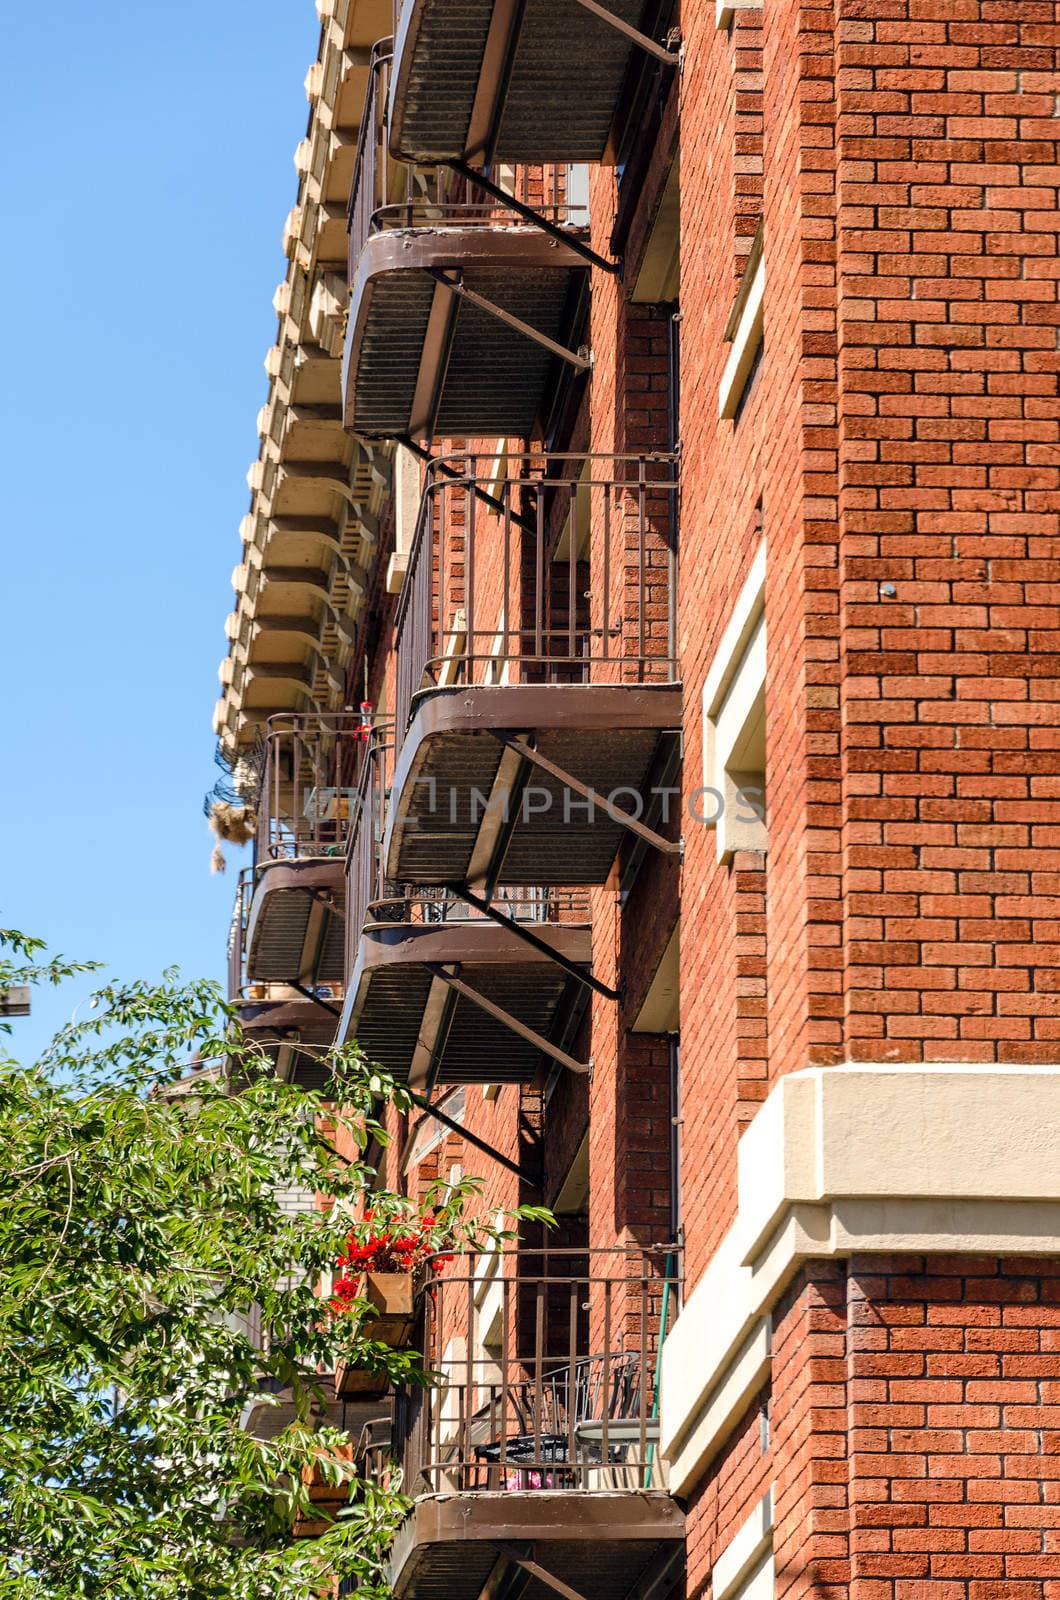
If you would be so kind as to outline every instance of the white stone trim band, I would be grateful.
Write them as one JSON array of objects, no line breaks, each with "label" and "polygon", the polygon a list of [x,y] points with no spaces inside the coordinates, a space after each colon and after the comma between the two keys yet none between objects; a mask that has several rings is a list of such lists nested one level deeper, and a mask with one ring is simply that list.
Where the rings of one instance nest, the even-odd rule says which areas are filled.
[{"label": "white stone trim band", "polygon": [[774,1089],[739,1144],[737,1217],[662,1348],[661,1449],[669,1464],[671,1491],[682,1495],[697,1481],[768,1373],[768,1315],[803,1261],[858,1253],[921,1252],[1060,1255],[1060,1067],[949,1065],[929,1067],[882,1064],[808,1070],[788,1076]]}]

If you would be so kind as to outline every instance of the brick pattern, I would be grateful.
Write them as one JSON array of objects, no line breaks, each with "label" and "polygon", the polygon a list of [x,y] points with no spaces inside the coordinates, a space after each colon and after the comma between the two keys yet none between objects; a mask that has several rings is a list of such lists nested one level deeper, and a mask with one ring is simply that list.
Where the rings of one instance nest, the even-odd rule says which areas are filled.
[{"label": "brick pattern", "polygon": [[770,1393],[768,1387],[754,1399],[711,1468],[690,1497],[687,1510],[688,1536],[686,1591],[689,1600],[711,1592],[711,1569],[771,1486],[774,1464],[769,1438]]},{"label": "brick pattern", "polygon": [[1058,1478],[1052,1429],[1060,1367],[1060,1266],[1053,1261],[938,1255],[931,1257],[854,1257],[849,1264],[817,1264],[803,1273],[777,1316],[772,1401],[774,1459],[777,1463],[775,1535],[778,1596],[843,1594],[861,1600],[1053,1600],[1060,1583],[1060,1556],[1055,1535]]},{"label": "brick pattern", "polygon": [[734,205],[734,262],[736,279],[741,276],[762,214],[764,133],[762,63],[762,10],[756,7],[734,11],[731,25],[734,107],[733,191]]},{"label": "brick pattern", "polygon": [[841,685],[836,711],[843,750],[840,843],[845,923],[844,1039],[836,1042],[849,1059],[1046,1062],[1058,1057],[1060,976],[1055,863],[1059,563],[1056,557],[1060,488],[1057,326],[1058,138],[1055,110],[1057,26],[1053,5],[969,3],[842,7],[837,43],[836,149]]},{"label": "brick pattern", "polygon": [[736,1054],[736,1117],[741,1129],[750,1122],[769,1089],[768,1021],[767,1012],[767,878],[765,858],[756,852],[737,853],[733,863],[734,921],[733,943],[735,968]]}]

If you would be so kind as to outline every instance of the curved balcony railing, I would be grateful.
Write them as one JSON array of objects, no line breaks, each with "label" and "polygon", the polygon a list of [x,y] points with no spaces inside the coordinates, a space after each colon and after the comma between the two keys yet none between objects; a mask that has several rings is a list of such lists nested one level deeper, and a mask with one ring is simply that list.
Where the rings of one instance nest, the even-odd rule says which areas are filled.
[{"label": "curved balcony railing", "polygon": [[318,715],[284,714],[271,717],[267,729],[265,762],[258,812],[258,826],[255,847],[255,870],[268,862],[344,857],[363,763],[371,728],[362,713],[330,713]]},{"label": "curved balcony railing", "polygon": [[[388,118],[394,42],[391,37],[377,43],[372,52],[348,209],[351,280],[365,242],[375,233],[394,228],[432,227],[447,224],[509,226],[523,220],[515,213],[446,167],[412,165],[394,159],[389,152]],[[583,227],[588,221],[585,205],[574,203],[569,195],[568,167],[563,163],[503,169],[500,186],[552,222]]]}]

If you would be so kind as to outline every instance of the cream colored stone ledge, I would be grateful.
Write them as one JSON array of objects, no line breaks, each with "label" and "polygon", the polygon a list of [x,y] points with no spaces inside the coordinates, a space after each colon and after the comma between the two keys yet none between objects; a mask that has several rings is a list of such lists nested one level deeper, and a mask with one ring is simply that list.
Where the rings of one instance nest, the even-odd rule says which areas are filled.
[{"label": "cream colored stone ledge", "polygon": [[772,1491],[768,1491],[714,1564],[711,1582],[712,1600],[758,1600],[758,1596],[772,1596],[774,1579],[772,1553],[773,1532]]},{"label": "cream colored stone ledge", "polygon": [[740,1141],[738,1161],[739,1216],[688,1300],[663,1348],[661,1386],[661,1451],[668,1460],[672,1493],[683,1494],[697,1481],[769,1372],[770,1312],[802,1262],[874,1251],[1060,1255],[1060,1067],[949,1065],[928,1068],[885,1064],[813,1069],[790,1075],[777,1085]]}]

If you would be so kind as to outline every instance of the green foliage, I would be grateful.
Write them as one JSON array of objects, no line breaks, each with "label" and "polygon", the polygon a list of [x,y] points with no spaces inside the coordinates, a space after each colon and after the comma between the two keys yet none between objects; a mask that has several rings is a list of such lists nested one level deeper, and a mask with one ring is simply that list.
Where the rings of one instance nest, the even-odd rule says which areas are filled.
[{"label": "green foliage", "polygon": [[[361,1317],[329,1317],[316,1289],[345,1246],[353,1214],[374,1177],[367,1165],[339,1160],[332,1141],[337,1121],[362,1152],[384,1135],[376,1119],[380,1100],[403,1092],[364,1065],[354,1047],[334,1053],[334,1084],[320,1096],[277,1082],[239,1032],[214,985],[165,982],[104,987],[86,1019],[65,1027],[36,1066],[22,1067],[0,1055],[0,1600],[65,1600],[72,1596],[180,1600],[316,1600],[333,1578],[352,1578],[364,1600],[385,1596],[385,1554],[407,1505],[398,1492],[354,1481],[349,1506],[320,1541],[291,1541],[295,1510],[310,1511],[302,1468],[328,1457],[327,1472],[353,1479],[354,1467],[329,1454],[347,1438],[327,1425],[324,1373],[337,1359],[382,1367],[401,1381],[425,1381],[416,1356],[369,1342],[360,1331]],[[57,981],[79,967],[46,961],[35,942],[0,933],[0,982]],[[468,1189],[450,1200],[452,1229],[467,1245],[476,1232],[462,1221]],[[274,1438],[254,1437],[246,1419],[272,1412]],[[334,1100],[348,1108],[340,1119],[319,1114]],[[334,1197],[328,1211],[311,1205],[316,1192]],[[189,1080],[188,1059],[203,1063]],[[384,1196],[387,1209],[408,1204]]]}]

